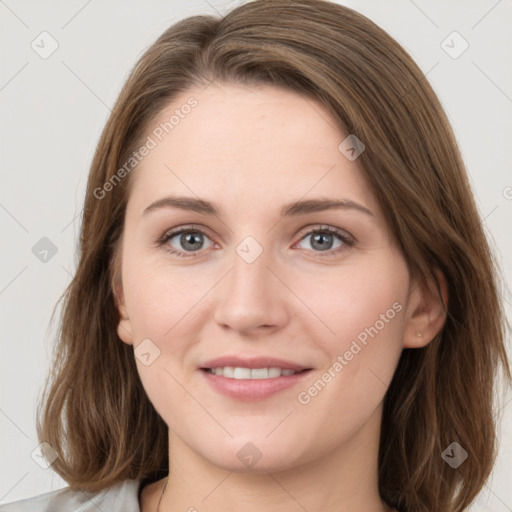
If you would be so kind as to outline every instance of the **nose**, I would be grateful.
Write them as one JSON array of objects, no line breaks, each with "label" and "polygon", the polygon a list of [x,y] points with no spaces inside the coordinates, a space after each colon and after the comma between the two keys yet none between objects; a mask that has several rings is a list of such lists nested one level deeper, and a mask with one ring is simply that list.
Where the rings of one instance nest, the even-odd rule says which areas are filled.
[{"label": "nose", "polygon": [[245,334],[255,334],[261,332],[267,335],[271,332],[285,326],[290,316],[288,308],[291,303],[291,293],[285,284],[286,280],[279,272],[272,260],[270,252],[264,250],[254,261],[248,262],[235,251],[232,268],[223,281],[219,289],[220,296],[216,305],[215,320],[223,329],[229,329]]}]

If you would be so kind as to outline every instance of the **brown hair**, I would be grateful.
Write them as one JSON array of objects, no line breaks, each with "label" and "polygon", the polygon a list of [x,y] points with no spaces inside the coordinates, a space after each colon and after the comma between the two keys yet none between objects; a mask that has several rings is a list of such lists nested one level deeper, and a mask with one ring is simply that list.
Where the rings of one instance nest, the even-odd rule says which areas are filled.
[{"label": "brown hair", "polygon": [[[499,367],[511,379],[504,342],[505,321],[499,297],[497,270],[475,205],[456,141],[439,101],[418,66],[396,41],[365,17],[348,8],[323,0],[258,0],[241,5],[223,17],[192,16],[168,28],[138,61],[124,86],[99,141],[88,179],[80,238],[80,257],[77,271],[65,294],[55,362],[45,388],[44,403],[38,413],[38,436],[60,454],[51,467],[74,488],[96,491],[128,478],[156,480],[168,474],[168,428],[149,401],[138,376],[132,348],[118,339],[116,328],[119,318],[112,289],[128,194],[128,176],[98,199],[98,193],[130,156],[156,116],[178,94],[216,80],[236,84],[273,84],[320,101],[331,111],[344,133],[355,134],[367,146],[359,160],[412,271],[427,279],[436,268],[445,275],[450,299],[445,326],[432,342],[422,349],[404,349],[385,398],[379,453],[379,491],[387,504],[412,511],[462,511],[472,502],[488,478],[496,456],[496,426],[494,397]],[[470,454],[455,471],[440,455],[455,440]]]}]

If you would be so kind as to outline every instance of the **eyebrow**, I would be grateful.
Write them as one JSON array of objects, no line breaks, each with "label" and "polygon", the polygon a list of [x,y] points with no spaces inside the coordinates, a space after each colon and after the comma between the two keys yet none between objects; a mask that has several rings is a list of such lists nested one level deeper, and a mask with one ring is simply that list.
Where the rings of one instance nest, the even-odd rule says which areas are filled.
[{"label": "eyebrow", "polygon": [[[287,204],[281,210],[281,217],[286,217],[295,216],[329,210],[337,209],[354,210],[373,216],[375,215],[371,210],[360,204],[351,200],[343,199],[318,198],[318,199],[301,200]],[[220,208],[211,202],[197,198],[172,196],[168,196],[160,199],[150,204],[144,211],[142,215],[144,216],[153,211],[165,208],[175,208],[207,215],[217,216],[221,216],[221,212]]]}]

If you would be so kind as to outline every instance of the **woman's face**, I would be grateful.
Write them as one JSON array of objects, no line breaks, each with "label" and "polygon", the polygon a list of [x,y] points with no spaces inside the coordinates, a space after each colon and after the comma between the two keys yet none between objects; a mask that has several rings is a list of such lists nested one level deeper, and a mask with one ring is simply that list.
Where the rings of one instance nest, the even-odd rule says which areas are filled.
[{"label": "woman's face", "polygon": [[[250,87],[214,83],[204,90],[193,89],[177,97],[155,121],[145,142],[148,150],[129,179],[133,180],[127,207],[122,248],[121,281],[117,290],[121,318],[117,332],[124,342],[134,345],[137,367],[147,395],[169,427],[172,438],[216,466],[240,472],[249,468],[276,470],[304,463],[349,447],[361,453],[376,446],[383,398],[398,363],[412,311],[409,273],[403,257],[395,245],[378,204],[347,141],[338,149],[348,134],[341,133],[329,112],[321,104],[288,91],[268,86]],[[339,201],[339,207],[324,208],[319,201]]]}]

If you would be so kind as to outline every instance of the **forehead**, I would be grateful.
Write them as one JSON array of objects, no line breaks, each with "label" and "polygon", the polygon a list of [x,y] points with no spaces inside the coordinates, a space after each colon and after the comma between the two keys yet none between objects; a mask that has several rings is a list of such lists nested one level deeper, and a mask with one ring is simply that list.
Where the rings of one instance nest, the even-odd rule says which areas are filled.
[{"label": "forehead", "polygon": [[[167,193],[193,195],[207,199],[215,196],[215,201],[229,203],[235,209],[248,208],[248,201],[261,207],[284,203],[310,193],[314,195],[348,195],[370,207],[377,208],[358,162],[348,160],[339,149],[339,145],[346,137],[327,108],[318,101],[289,90],[268,85],[251,86],[214,83],[204,88],[193,88],[178,95],[152,121],[145,137],[150,137],[154,146],[142,160],[132,175],[131,200],[139,209]],[[236,205],[237,197],[246,204]]]}]

